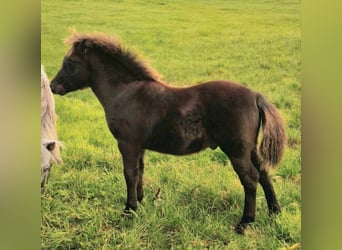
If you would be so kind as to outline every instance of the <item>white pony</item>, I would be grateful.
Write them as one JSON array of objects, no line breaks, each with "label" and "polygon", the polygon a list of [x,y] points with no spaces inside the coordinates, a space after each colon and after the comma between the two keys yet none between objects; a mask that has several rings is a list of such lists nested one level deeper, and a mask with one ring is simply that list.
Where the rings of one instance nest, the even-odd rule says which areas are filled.
[{"label": "white pony", "polygon": [[48,179],[52,163],[56,163],[59,164],[63,162],[61,157],[60,150],[61,143],[57,140],[56,119],[54,98],[49,85],[50,83],[48,78],[45,72],[43,65],[41,65],[41,192],[45,191],[44,190],[44,186]]}]

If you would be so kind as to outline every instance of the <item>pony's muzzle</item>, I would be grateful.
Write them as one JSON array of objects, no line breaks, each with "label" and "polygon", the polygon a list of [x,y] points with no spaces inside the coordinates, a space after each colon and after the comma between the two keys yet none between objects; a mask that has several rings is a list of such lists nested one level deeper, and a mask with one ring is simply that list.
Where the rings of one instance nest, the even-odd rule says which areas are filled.
[{"label": "pony's muzzle", "polygon": [[60,95],[64,95],[66,93],[65,89],[62,85],[58,84],[54,81],[52,81],[50,85],[50,86],[52,93]]}]

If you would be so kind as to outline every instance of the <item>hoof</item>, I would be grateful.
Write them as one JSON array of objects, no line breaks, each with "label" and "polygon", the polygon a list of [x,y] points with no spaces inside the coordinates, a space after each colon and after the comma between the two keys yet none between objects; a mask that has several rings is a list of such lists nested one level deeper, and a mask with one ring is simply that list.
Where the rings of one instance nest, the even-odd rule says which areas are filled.
[{"label": "hoof", "polygon": [[254,218],[250,218],[248,217],[246,218],[242,218],[240,222],[235,228],[235,232],[238,234],[243,235],[245,230],[249,224],[253,223],[255,221]]},{"label": "hoof", "polygon": [[239,223],[235,228],[235,230],[234,230],[237,234],[244,235],[244,232],[247,226],[247,224],[243,224]]},{"label": "hoof", "polygon": [[280,206],[276,204],[277,205],[273,205],[269,210],[269,215],[275,215],[280,213],[281,211]]},{"label": "hoof", "polygon": [[135,210],[131,209],[124,209],[122,213],[121,214],[122,217],[133,218],[133,217],[137,217],[137,212],[136,214]]}]

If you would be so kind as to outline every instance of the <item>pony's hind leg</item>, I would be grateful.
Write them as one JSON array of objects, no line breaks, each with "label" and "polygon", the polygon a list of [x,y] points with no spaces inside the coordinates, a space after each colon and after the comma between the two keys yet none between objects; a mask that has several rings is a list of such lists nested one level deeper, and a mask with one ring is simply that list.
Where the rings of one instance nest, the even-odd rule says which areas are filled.
[{"label": "pony's hind leg", "polygon": [[245,229],[248,224],[255,221],[256,200],[256,196],[257,186],[259,179],[259,174],[257,170],[253,165],[251,161],[250,156],[247,152],[242,154],[238,157],[229,155],[229,152],[221,148],[229,157],[235,171],[237,173],[241,183],[243,186],[245,195],[244,204],[244,208],[242,217],[235,229],[236,233],[243,234]]},{"label": "pony's hind leg", "polygon": [[268,209],[270,214],[278,213],[281,211],[280,206],[275,193],[271,177],[269,176],[268,169],[267,167],[263,166],[259,157],[255,150],[253,150],[251,155],[251,159],[254,165],[257,169],[259,171],[260,179],[259,177],[259,182],[261,185],[264,191],[265,196],[267,201]]}]

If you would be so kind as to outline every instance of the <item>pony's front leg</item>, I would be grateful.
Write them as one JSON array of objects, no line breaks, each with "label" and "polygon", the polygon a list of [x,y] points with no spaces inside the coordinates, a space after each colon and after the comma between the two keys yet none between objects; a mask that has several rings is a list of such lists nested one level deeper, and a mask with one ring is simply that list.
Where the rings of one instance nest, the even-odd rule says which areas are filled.
[{"label": "pony's front leg", "polygon": [[144,165],[144,151],[142,151],[139,157],[139,171],[138,175],[137,192],[137,198],[139,202],[141,202],[143,198],[144,194],[143,189],[143,183]]},{"label": "pony's front leg", "polygon": [[118,146],[122,156],[124,167],[124,174],[126,182],[127,190],[127,199],[125,208],[125,212],[129,212],[131,210],[135,211],[137,208],[137,193],[138,177],[139,173],[138,164],[140,153],[141,152],[137,146],[133,145],[123,142],[119,142]]}]

